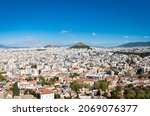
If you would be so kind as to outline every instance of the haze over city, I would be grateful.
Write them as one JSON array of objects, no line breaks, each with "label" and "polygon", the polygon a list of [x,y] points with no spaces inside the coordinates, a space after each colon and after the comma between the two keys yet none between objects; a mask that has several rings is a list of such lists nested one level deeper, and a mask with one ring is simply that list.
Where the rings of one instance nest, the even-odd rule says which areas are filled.
[{"label": "haze over city", "polygon": [[141,41],[145,42],[150,40],[150,32],[149,34],[150,26],[150,6],[149,8],[150,0],[0,0],[0,44],[4,45],[24,47],[38,47],[50,44],[68,45],[73,44],[79,42],[83,42],[90,45],[108,46],[116,46],[124,43]]}]

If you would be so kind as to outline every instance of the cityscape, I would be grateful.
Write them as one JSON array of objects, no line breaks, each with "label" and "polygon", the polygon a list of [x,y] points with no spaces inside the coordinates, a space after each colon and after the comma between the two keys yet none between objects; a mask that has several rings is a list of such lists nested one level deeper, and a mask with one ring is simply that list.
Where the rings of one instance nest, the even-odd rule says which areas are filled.
[{"label": "cityscape", "polygon": [[[150,47],[128,48],[90,48],[86,46],[82,43],[78,43],[74,48],[58,47],[54,46],[43,48],[29,48],[7,49],[1,49],[0,52],[0,98],[5,99],[150,99],[150,55],[145,53],[150,53],[149,51]],[[144,52],[145,56],[141,55],[139,54]]]},{"label": "cityscape", "polygon": [[0,99],[150,99],[150,20],[150,0],[0,0]]}]

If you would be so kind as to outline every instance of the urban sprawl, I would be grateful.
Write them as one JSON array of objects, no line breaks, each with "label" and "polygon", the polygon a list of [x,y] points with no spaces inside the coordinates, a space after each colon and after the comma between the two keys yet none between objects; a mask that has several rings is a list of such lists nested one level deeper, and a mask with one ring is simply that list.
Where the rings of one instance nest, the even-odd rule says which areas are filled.
[{"label": "urban sprawl", "polygon": [[81,49],[71,49],[63,47],[51,47],[47,48],[32,48],[4,49],[0,49],[0,98],[3,99],[150,99],[150,55],[145,56],[141,56],[140,53],[144,53],[149,52],[150,48],[146,47],[144,48],[103,48]]}]

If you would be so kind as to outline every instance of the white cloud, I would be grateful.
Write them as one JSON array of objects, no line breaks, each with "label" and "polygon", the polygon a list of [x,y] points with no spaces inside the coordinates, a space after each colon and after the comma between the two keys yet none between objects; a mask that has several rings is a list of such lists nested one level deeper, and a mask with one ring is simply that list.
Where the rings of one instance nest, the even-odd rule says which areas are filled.
[{"label": "white cloud", "polygon": [[150,36],[144,36],[145,39],[148,39]]},{"label": "white cloud", "polygon": [[126,36],[122,36],[125,38],[129,38],[129,36],[125,35]]},{"label": "white cloud", "polygon": [[72,33],[72,29],[70,29],[68,30],[64,29],[60,31],[60,34],[70,37],[74,38],[76,36]]},{"label": "white cloud", "polygon": [[96,36],[96,32],[95,34],[93,31],[92,36]]},{"label": "white cloud", "polygon": [[69,30],[64,30],[66,29],[60,31],[62,32],[59,33],[63,34],[68,33],[71,31]]}]

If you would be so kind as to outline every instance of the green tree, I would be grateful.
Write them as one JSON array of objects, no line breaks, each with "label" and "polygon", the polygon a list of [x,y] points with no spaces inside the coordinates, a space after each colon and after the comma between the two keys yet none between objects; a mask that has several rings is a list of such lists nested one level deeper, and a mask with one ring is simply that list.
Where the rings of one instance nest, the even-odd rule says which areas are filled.
[{"label": "green tree", "polygon": [[40,78],[39,76],[39,80],[38,84],[43,85],[47,84],[46,83],[46,82],[45,78],[41,76]]},{"label": "green tree", "polygon": [[35,68],[36,70],[37,66],[36,64],[35,64],[31,66],[31,68]]},{"label": "green tree", "polygon": [[82,87],[90,89],[91,88],[90,84],[82,83]]},{"label": "green tree", "polygon": [[34,96],[35,97],[37,97],[37,95],[34,90],[30,89],[26,89],[24,93],[25,94],[30,94]]},{"label": "green tree", "polygon": [[109,95],[106,91],[103,95],[104,97],[109,98]]},{"label": "green tree", "polygon": [[118,85],[117,87],[116,85],[116,90],[119,91],[123,90],[122,89],[122,86]]},{"label": "green tree", "polygon": [[18,88],[17,81],[13,86],[12,90],[13,92],[13,96],[19,96],[20,94],[20,89]]},{"label": "green tree", "polygon": [[133,88],[135,86],[133,84],[129,84],[128,87],[129,88]]},{"label": "green tree", "polygon": [[32,77],[28,77],[26,80],[28,81],[32,81],[33,80]]},{"label": "green tree", "polygon": [[4,76],[0,74],[0,82],[5,80]]},{"label": "green tree", "polygon": [[127,89],[126,91],[125,89],[124,95],[126,99],[135,99],[136,97],[136,92],[135,91],[131,89]]},{"label": "green tree", "polygon": [[109,83],[108,82],[103,80],[100,80],[96,82],[94,86],[95,86],[95,88],[99,90],[100,88],[102,91],[106,91],[108,89]]},{"label": "green tree", "polygon": [[59,78],[60,77],[53,77],[55,78],[51,78],[50,81],[52,83],[56,83],[57,80],[58,82]]},{"label": "green tree", "polygon": [[60,97],[60,94],[54,94],[54,98],[56,99],[60,99],[61,95]]},{"label": "green tree", "polygon": [[122,87],[120,86],[116,86],[115,91],[114,89],[111,93],[111,97],[109,98],[114,99],[119,99],[120,98],[122,93],[121,94]]},{"label": "green tree", "polygon": [[146,92],[143,90],[141,90],[137,92],[136,97],[138,99],[145,99],[146,97]]},{"label": "green tree", "polygon": [[83,88],[83,84],[76,81],[73,81],[70,86],[71,89],[76,92],[77,96],[78,99],[79,96],[79,92],[78,94],[79,89]]},{"label": "green tree", "polygon": [[145,99],[150,99],[150,90],[149,90],[147,91],[146,92]]},{"label": "green tree", "polygon": [[150,87],[146,87],[142,89],[145,91],[146,95],[145,94],[145,99],[150,99]]},{"label": "green tree", "polygon": [[83,85],[76,81],[73,81],[70,86],[70,87],[73,91],[78,92],[79,89],[83,88]]}]

